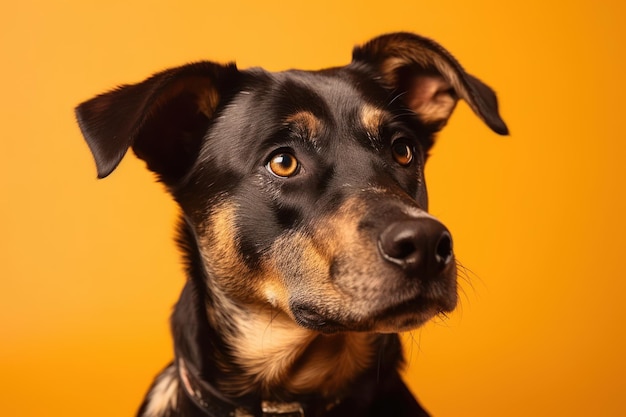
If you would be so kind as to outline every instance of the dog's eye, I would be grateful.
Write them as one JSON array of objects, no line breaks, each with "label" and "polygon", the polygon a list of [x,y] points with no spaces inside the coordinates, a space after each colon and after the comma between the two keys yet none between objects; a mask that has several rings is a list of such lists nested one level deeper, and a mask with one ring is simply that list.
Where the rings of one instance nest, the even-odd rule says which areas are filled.
[{"label": "dog's eye", "polygon": [[275,154],[266,165],[267,169],[272,173],[277,176],[287,178],[285,177],[290,177],[298,173],[300,165],[298,161],[294,156],[289,153],[281,152],[282,153]]},{"label": "dog's eye", "polygon": [[412,147],[407,144],[406,142],[402,141],[396,141],[392,146],[392,151],[393,157],[400,165],[405,166],[409,166],[413,159],[413,151]]}]

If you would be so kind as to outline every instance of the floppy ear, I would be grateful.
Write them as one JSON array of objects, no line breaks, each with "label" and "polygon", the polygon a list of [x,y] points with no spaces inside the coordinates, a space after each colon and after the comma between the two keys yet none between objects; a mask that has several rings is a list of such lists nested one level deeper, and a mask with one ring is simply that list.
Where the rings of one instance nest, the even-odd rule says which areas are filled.
[{"label": "floppy ear", "polygon": [[158,174],[161,181],[169,185],[182,177],[197,157],[202,139],[224,93],[230,89],[234,83],[238,72],[234,64],[224,66],[209,62],[200,62],[160,72],[138,84],[125,85],[80,104],[76,109],[76,115],[81,130],[94,156],[99,178],[107,177],[119,164],[129,147],[132,147],[137,156],[146,161],[148,168]]},{"label": "floppy ear", "polygon": [[492,89],[470,74],[466,73],[454,57],[440,45],[429,39],[408,33],[394,33],[375,38],[361,47],[356,47],[353,52],[353,63],[363,63],[374,67],[382,76],[383,83],[400,94],[403,101],[419,116],[421,120],[435,131],[440,130],[447,122],[459,98],[464,99],[478,116],[495,132],[502,135],[508,134],[508,129],[498,112],[498,104],[496,96]]}]

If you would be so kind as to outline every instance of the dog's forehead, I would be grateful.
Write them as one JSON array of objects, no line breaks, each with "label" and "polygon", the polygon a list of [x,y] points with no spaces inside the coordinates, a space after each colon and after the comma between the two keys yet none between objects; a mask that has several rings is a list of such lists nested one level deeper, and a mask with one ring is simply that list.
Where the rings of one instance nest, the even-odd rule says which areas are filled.
[{"label": "dog's forehead", "polygon": [[[395,137],[413,137],[422,141],[419,120],[398,101],[392,99],[394,94],[377,82],[371,75],[342,67],[335,69],[308,72],[297,70],[273,73],[260,69],[246,70],[244,78],[220,111],[203,142],[198,160],[202,170],[232,172],[231,177],[238,177],[253,171],[279,148],[308,148],[307,155],[324,155],[325,163],[331,164],[335,158],[342,161],[342,166],[351,166],[351,161],[356,162],[353,156],[346,162],[345,155],[363,151],[370,155],[380,151]],[[225,155],[238,155],[236,159]]]},{"label": "dog's forehead", "polygon": [[376,83],[343,68],[318,71],[308,71],[292,70],[276,73],[264,73],[258,74],[250,89],[243,88],[241,93],[247,95],[248,111],[262,112],[264,117],[279,125],[291,125],[297,130],[308,133],[312,138],[322,133],[321,129],[329,129],[334,132],[349,128],[368,131],[375,134],[383,123],[391,118],[384,105],[388,92]]}]

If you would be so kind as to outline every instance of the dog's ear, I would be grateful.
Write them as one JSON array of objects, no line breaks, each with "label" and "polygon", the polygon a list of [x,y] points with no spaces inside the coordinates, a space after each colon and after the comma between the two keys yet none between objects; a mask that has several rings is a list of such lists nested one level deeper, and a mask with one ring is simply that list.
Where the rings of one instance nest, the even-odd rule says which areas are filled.
[{"label": "dog's ear", "polygon": [[361,47],[356,47],[353,52],[353,63],[370,65],[374,67],[382,77],[382,82],[400,96],[406,105],[419,115],[422,121],[436,131],[440,130],[447,122],[459,98],[464,99],[478,116],[495,132],[502,135],[508,134],[508,127],[499,115],[497,98],[492,89],[473,76],[465,72],[459,63],[448,51],[432,40],[408,33],[394,33],[375,38]]},{"label": "dog's ear", "polygon": [[232,88],[239,73],[233,63],[225,66],[209,62],[200,62],[160,72],[138,84],[125,85],[80,104],[75,110],[80,128],[94,156],[99,178],[107,177],[119,164],[129,147],[132,147],[137,156],[147,162],[148,168],[158,174],[161,181],[171,185],[187,171],[197,156],[203,136],[224,94]]}]

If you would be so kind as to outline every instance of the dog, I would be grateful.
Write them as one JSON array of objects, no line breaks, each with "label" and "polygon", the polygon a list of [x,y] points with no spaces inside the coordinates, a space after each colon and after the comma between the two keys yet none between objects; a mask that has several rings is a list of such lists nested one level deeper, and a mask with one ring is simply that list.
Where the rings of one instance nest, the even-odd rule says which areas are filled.
[{"label": "dog", "polygon": [[138,412],[138,417],[309,416],[429,416],[398,375],[404,359],[398,333],[415,329],[436,315],[452,311],[457,303],[456,263],[450,231],[430,214],[423,168],[438,131],[444,127],[460,98],[466,101],[476,115],[497,134],[508,135],[493,89],[465,71],[446,49],[429,39],[408,32],[381,35],[354,49],[351,64],[317,71],[291,70],[273,73],[257,68],[240,70],[232,63],[198,62],[160,72],[140,83],[122,86],[80,104],[76,109],[78,124],[94,157],[99,179],[110,175],[131,147],[179,204],[181,213],[178,242],[185,259],[187,279],[171,318],[175,358],[156,378]]}]

